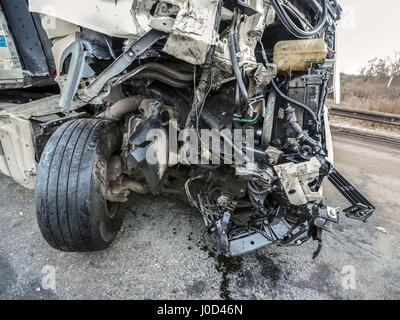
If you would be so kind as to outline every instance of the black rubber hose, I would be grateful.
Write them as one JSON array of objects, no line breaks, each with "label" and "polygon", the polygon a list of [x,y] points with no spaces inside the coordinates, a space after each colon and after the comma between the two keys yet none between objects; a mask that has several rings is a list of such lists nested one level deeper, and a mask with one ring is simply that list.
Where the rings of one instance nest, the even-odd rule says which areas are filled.
[{"label": "black rubber hose", "polygon": [[301,143],[304,143],[312,147],[314,151],[321,154],[322,150],[320,144],[315,140],[309,136],[307,132],[303,130],[299,124],[296,116],[295,111],[292,107],[288,106],[285,110],[285,119],[286,121],[293,130]]},{"label": "black rubber hose", "polygon": [[314,121],[318,124],[319,123],[317,118],[315,114],[312,109],[302,103],[299,102],[287,96],[279,89],[274,80],[271,81],[271,82],[275,91],[276,91],[279,96],[288,101],[288,102],[297,106],[309,113],[312,117]]},{"label": "black rubber hose", "polygon": [[229,44],[231,59],[232,64],[233,68],[239,87],[241,93],[247,102],[248,100],[248,94],[245,83],[244,83],[241,71],[240,70],[236,55],[235,36],[232,32],[229,36]]},{"label": "black rubber hose", "polygon": [[291,19],[282,5],[278,0],[270,0],[279,18],[288,30],[291,33],[295,36],[299,38],[309,38],[317,33],[326,25],[328,13],[328,0],[323,0],[323,10],[322,15],[317,25],[312,29],[308,31],[303,30],[298,27]]}]

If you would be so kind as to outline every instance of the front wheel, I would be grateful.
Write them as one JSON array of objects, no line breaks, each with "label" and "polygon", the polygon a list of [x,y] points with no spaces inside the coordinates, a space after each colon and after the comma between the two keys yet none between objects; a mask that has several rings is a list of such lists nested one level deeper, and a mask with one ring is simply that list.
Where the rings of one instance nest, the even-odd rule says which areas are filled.
[{"label": "front wheel", "polygon": [[40,161],[35,195],[37,219],[41,232],[46,241],[55,249],[70,252],[81,252],[101,250],[106,248],[111,244],[120,228],[122,222],[118,213],[118,204],[108,202],[105,197],[107,186],[107,167],[112,155],[119,151],[122,143],[122,137],[117,125],[109,121],[97,119],[79,119],[65,123],[52,136],[46,146]]}]

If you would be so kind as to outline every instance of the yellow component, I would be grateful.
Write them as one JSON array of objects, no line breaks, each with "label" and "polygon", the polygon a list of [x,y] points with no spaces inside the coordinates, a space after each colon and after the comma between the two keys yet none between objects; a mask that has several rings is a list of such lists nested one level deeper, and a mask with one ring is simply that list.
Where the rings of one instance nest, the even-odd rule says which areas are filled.
[{"label": "yellow component", "polygon": [[311,63],[322,63],[325,59],[328,52],[328,48],[326,42],[322,39],[309,39],[305,40],[297,40],[281,41],[275,44],[273,62],[277,65],[278,71],[303,71],[310,67]]}]

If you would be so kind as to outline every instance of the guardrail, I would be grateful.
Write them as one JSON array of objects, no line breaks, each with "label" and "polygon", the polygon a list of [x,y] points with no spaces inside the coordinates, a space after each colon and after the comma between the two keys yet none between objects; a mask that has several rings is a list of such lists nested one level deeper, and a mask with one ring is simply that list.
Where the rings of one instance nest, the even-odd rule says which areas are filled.
[{"label": "guardrail", "polygon": [[380,135],[369,132],[365,132],[349,128],[345,128],[341,127],[331,126],[332,133],[334,137],[342,136],[361,141],[365,143],[373,143],[388,147],[393,147],[396,151],[400,150],[400,140],[399,138]]},{"label": "guardrail", "polygon": [[371,111],[339,106],[329,106],[331,114],[337,116],[362,120],[365,120],[374,122],[395,125],[400,126],[400,115],[385,113]]}]

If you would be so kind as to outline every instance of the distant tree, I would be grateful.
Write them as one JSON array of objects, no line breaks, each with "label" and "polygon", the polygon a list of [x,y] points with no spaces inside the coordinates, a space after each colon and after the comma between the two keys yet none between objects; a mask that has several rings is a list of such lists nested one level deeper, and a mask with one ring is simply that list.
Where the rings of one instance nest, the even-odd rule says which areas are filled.
[{"label": "distant tree", "polygon": [[400,80],[400,52],[395,52],[393,57],[380,58],[380,59],[376,58],[369,61],[367,66],[363,67],[360,72],[363,77],[367,80],[373,80],[377,82],[390,81],[390,84],[394,80]]},{"label": "distant tree", "polygon": [[392,65],[391,75],[395,78],[400,78],[400,52],[396,52],[395,55],[395,57],[392,62],[391,67]]}]

